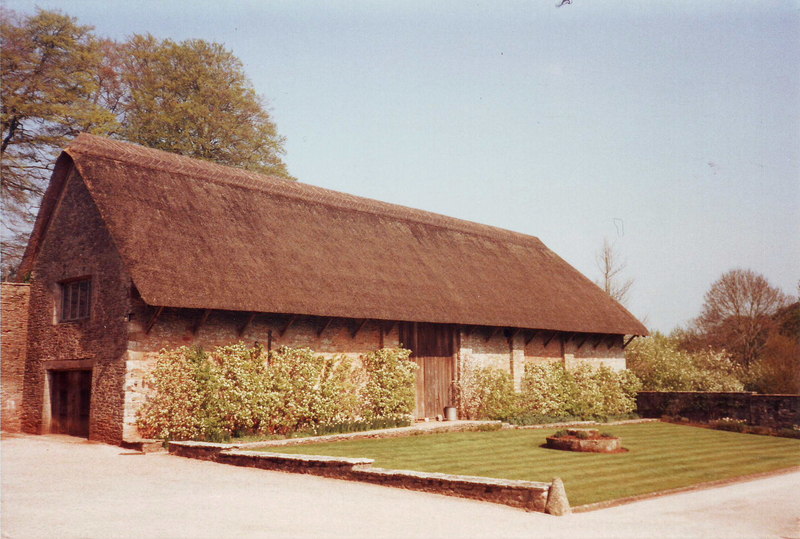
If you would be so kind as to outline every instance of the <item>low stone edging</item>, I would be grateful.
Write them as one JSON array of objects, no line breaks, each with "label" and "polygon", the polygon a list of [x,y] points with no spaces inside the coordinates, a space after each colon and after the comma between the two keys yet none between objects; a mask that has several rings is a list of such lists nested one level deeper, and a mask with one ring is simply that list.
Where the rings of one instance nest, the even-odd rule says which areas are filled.
[{"label": "low stone edging", "polygon": [[577,426],[581,427],[586,426],[598,426],[602,427],[607,426],[650,423],[655,422],[660,422],[660,418],[639,418],[605,422],[593,421],[572,421],[546,424],[526,425],[516,425],[512,427],[515,429],[548,429],[553,428],[557,429],[567,427]]},{"label": "low stone edging", "polygon": [[305,473],[339,479],[359,481],[407,489],[460,497],[502,504],[527,510],[562,515],[571,512],[563,487],[552,488],[556,482],[560,485],[560,480],[549,483],[501,479],[399,470],[390,470],[372,467],[374,459],[333,457],[313,455],[300,455],[232,449],[230,445],[199,442],[171,442],[168,449],[171,453],[180,456],[213,461],[226,464],[293,473]]},{"label": "low stone edging", "polygon": [[269,447],[280,447],[359,439],[370,439],[399,437],[434,434],[449,432],[457,432],[474,431],[495,426],[499,429],[505,425],[500,421],[466,421],[462,420],[454,423],[444,422],[440,425],[432,426],[410,425],[412,426],[387,429],[379,429],[367,431],[306,437],[302,438],[290,438],[279,440],[269,440],[234,444],[235,448],[246,449]]}]

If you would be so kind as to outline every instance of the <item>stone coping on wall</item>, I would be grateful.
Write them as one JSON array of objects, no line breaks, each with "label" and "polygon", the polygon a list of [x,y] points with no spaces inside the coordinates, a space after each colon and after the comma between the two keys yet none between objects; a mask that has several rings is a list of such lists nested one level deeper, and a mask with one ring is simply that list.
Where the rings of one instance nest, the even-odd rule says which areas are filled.
[{"label": "stone coping on wall", "polygon": [[271,452],[240,450],[226,450],[219,453],[217,460],[221,462],[236,462],[252,458],[267,464],[265,466],[274,465],[281,469],[296,467],[303,470],[310,468],[352,468],[356,466],[371,466],[375,459],[361,458],[338,457],[319,455],[287,454]]},{"label": "stone coping on wall", "polygon": [[570,511],[568,502],[562,489],[552,489],[550,483],[433,473],[404,470],[391,470],[372,467],[374,459],[292,454],[233,449],[229,445],[198,442],[172,442],[169,448],[171,453],[180,456],[209,460],[221,463],[283,472],[312,474],[332,478],[366,482],[387,486],[467,498],[512,506],[530,511],[545,512],[556,515],[566,514]]}]

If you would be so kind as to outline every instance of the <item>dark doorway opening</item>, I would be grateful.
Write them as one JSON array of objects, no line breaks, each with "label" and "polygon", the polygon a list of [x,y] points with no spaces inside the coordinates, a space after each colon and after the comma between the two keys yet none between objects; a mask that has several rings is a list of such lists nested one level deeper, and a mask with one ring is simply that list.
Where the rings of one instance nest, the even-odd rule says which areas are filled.
[{"label": "dark doorway opening", "polygon": [[412,351],[411,357],[418,365],[416,384],[416,418],[431,418],[444,414],[444,407],[453,405],[453,384],[455,380],[454,355],[454,331],[452,326],[441,324],[417,323],[404,323],[400,327],[400,345]]},{"label": "dark doorway opening", "polygon": [[50,432],[85,437],[89,437],[89,424],[92,376],[92,370],[68,370],[60,371],[54,370],[49,372],[51,413]]}]

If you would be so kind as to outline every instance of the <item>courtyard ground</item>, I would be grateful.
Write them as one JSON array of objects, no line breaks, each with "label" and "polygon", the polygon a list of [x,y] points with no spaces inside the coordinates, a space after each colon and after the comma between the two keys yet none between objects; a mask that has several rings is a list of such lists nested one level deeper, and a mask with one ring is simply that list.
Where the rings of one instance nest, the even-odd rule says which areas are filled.
[{"label": "courtyard ground", "polygon": [[144,455],[120,448],[67,437],[5,436],[0,445],[2,484],[2,538],[90,538],[349,537],[579,537],[587,538],[626,537],[783,537],[800,538],[800,508],[795,495],[800,487],[800,471],[637,502],[592,512],[556,517],[473,501],[323,478],[235,467],[160,454]]}]

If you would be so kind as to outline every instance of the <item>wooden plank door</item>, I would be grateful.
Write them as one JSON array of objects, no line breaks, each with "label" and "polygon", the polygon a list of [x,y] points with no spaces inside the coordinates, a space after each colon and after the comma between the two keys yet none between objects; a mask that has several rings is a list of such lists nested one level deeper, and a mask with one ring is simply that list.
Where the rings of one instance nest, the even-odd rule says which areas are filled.
[{"label": "wooden plank door", "polygon": [[418,364],[416,383],[416,404],[415,417],[420,418],[431,418],[444,414],[444,407],[453,405],[452,387],[455,375],[455,369],[453,355],[453,330],[451,326],[439,324],[408,323],[402,325],[400,338],[402,347],[412,350],[411,358]]},{"label": "wooden plank door", "polygon": [[88,437],[89,433],[89,424],[91,393],[91,370],[69,370],[67,371],[50,371],[51,426],[49,432],[67,434],[75,436]]}]

